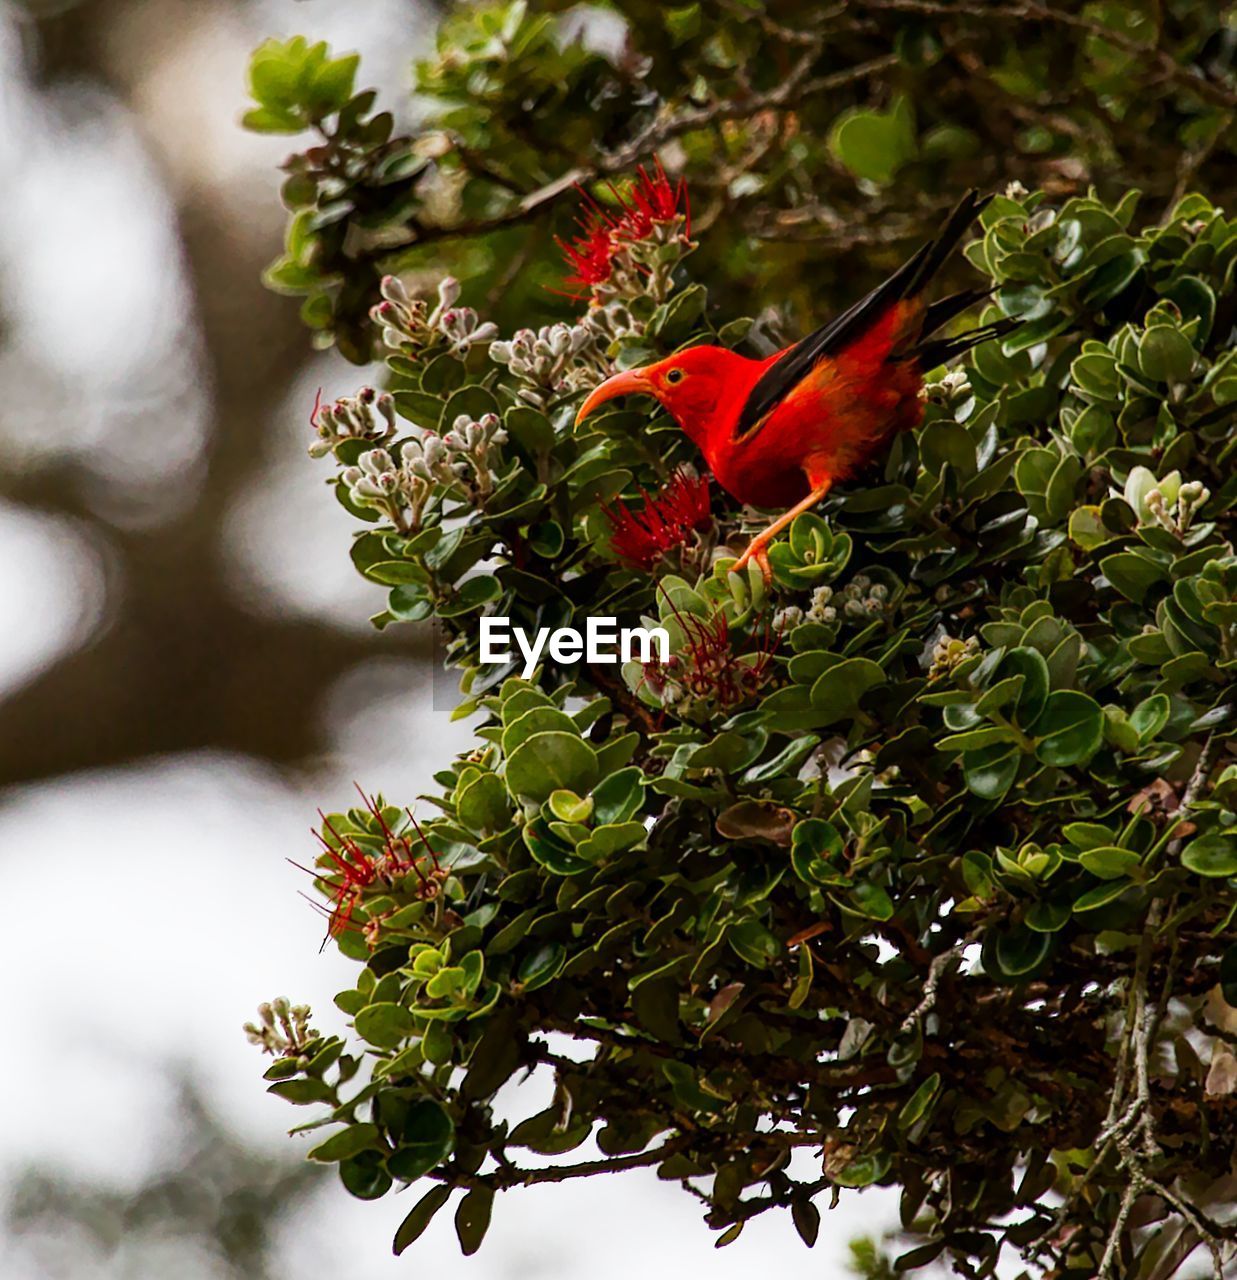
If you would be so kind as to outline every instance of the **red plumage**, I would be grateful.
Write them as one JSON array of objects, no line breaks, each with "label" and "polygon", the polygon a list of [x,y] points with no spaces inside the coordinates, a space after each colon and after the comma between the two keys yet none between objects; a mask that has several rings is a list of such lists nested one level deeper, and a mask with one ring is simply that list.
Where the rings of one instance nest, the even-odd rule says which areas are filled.
[{"label": "red plumage", "polygon": [[613,375],[588,395],[577,416],[581,419],[606,400],[622,394],[645,393],[658,399],[702,452],[720,485],[741,502],[790,509],[752,541],[736,568],[753,558],[768,572],[764,547],[794,516],[818,502],[834,483],[850,478],[898,432],[916,427],[921,421],[923,373],[978,343],[1009,331],[1013,322],[1003,321],[948,339],[930,337],[945,323],[987,295],[974,289],[926,306],[922,292],[987,202],[968,192],[937,234],[895,273],[835,320],[762,361],[716,346],[695,346],[651,365]]}]

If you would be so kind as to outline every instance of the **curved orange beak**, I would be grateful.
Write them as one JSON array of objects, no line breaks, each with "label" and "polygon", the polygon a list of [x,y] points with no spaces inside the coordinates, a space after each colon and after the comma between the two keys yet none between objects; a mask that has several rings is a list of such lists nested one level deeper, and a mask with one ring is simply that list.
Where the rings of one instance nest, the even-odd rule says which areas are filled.
[{"label": "curved orange beak", "polygon": [[590,393],[580,407],[575,420],[578,424],[603,403],[620,396],[631,394],[653,394],[651,381],[646,368],[637,368],[615,374],[605,380]]}]

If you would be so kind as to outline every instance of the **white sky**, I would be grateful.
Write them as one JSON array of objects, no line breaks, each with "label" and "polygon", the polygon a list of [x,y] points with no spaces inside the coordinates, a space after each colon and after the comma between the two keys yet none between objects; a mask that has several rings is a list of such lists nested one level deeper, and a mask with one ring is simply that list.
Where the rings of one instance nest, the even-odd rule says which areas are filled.
[{"label": "white sky", "polygon": [[[16,1034],[0,1063],[0,1188],[30,1161],[124,1190],[177,1157],[176,1110],[169,1069],[188,1068],[227,1123],[259,1149],[285,1149],[284,1129],[305,1114],[263,1094],[261,1059],[239,1031],[258,1001],[281,993],[313,1004],[320,1025],[343,1027],[330,1001],[352,970],[333,950],[318,954],[322,923],[297,895],[305,878],[284,860],[308,858],[314,808],[346,802],[351,780],[411,798],[445,758],[467,745],[466,731],[430,709],[422,671],[386,660],[363,667],[329,701],[334,747],[315,784],[302,790],[268,766],[235,756],[186,756],[0,792],[0,859],[7,907],[0,935],[0,1023]],[[238,217],[271,209],[273,165],[288,144],[245,137],[236,126],[246,51],[265,35],[303,31],[364,52],[364,79],[397,89],[424,31],[408,23],[401,0],[261,0],[246,10],[167,2],[179,19],[144,47],[131,110],[93,86],[62,86],[36,97],[25,73],[17,9],[0,0],[0,167],[9,178],[0,216],[0,467],[19,468],[71,453],[97,474],[99,503],[152,523],[194,486],[210,412],[210,389],[201,375],[197,328],[165,182],[227,194]],[[428,1273],[480,1280],[674,1275],[697,1266],[718,1280],[761,1273],[839,1277],[849,1238],[895,1221],[891,1194],[848,1195],[808,1255],[785,1216],[757,1219],[732,1248],[716,1253],[696,1202],[645,1173],[511,1193],[498,1202],[490,1235],[477,1257],[461,1261],[448,1211],[402,1261],[390,1257],[390,1236],[420,1191],[362,1204],[328,1181],[312,1207],[285,1225],[280,1272],[289,1280],[344,1273],[355,1279]],[[256,603],[255,581],[278,608],[364,622],[380,601],[346,563],[347,519],[322,482],[326,471],[307,457],[305,411],[319,382],[331,393],[355,390],[356,374],[326,357],[296,384],[270,433],[268,486],[239,500],[224,536],[240,593]],[[0,694],[89,638],[105,617],[105,547],[92,546],[74,526],[0,506]],[[119,1277],[122,1264],[83,1256],[72,1274],[85,1280]],[[197,1273],[191,1258],[150,1262],[153,1276]],[[116,57],[126,55],[137,7],[117,21]],[[194,147],[174,146],[192,124]]]}]

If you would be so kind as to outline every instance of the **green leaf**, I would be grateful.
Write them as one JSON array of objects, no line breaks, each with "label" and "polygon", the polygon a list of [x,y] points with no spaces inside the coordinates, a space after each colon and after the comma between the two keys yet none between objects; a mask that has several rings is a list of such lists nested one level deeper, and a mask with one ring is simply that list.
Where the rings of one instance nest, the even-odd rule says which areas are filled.
[{"label": "green leaf", "polygon": [[1222,878],[1237,875],[1237,832],[1216,830],[1197,836],[1182,851],[1181,858],[1183,865],[1198,875],[1210,878]]},{"label": "green leaf", "polygon": [[860,1188],[874,1184],[886,1175],[892,1163],[892,1158],[889,1153],[881,1152],[860,1156],[853,1160],[840,1172],[832,1175],[832,1181],[843,1187]]},{"label": "green leaf", "polygon": [[560,789],[551,793],[548,802],[549,808],[556,818],[565,823],[579,824],[588,822],[593,812],[593,801],[587,797],[582,798],[573,791]]},{"label": "green leaf", "polygon": [[1024,979],[1034,974],[1048,959],[1054,946],[1053,935],[1039,932],[1020,926],[1014,926],[1007,930],[992,930],[983,943],[982,959],[986,973],[1013,980]]},{"label": "green leaf", "polygon": [[891,919],[894,913],[894,905],[888,893],[883,887],[871,882],[861,882],[850,889],[849,902],[850,909],[870,919],[882,921]]},{"label": "green leaf", "polygon": [[381,1155],[375,1151],[365,1151],[339,1164],[339,1174],[341,1181],[350,1194],[359,1199],[366,1200],[380,1199],[392,1186],[392,1178],[383,1166]]},{"label": "green leaf", "polygon": [[1021,760],[1021,752],[1017,745],[1001,743],[962,756],[963,772],[967,787],[976,795],[986,800],[997,800],[1006,794],[1017,776]]},{"label": "green leaf", "polygon": [[421,1098],[410,1105],[404,1119],[396,1152],[387,1159],[387,1168],[392,1175],[406,1182],[414,1181],[441,1163],[450,1153],[454,1140],[454,1124],[444,1107],[434,1100]]},{"label": "green leaf", "polygon": [[1074,901],[1073,908],[1075,914],[1103,908],[1118,898],[1132,885],[1129,880],[1113,880],[1085,892]]},{"label": "green leaf", "polygon": [[1061,930],[1069,921],[1071,914],[1071,907],[1069,903],[1045,901],[1040,901],[1033,904],[1026,913],[1025,922],[1029,929],[1045,933],[1055,933]]},{"label": "green leaf", "polygon": [[369,1148],[379,1145],[380,1141],[379,1131],[376,1125],[365,1123],[349,1124],[349,1126],[333,1135],[307,1153],[307,1159],[322,1162],[334,1162],[352,1157]]},{"label": "green leaf", "polygon": [[483,772],[462,788],[456,798],[456,811],[460,821],[474,831],[500,831],[511,825],[512,817],[507,789],[499,775],[489,772]]},{"label": "green leaf", "polygon": [[909,98],[900,94],[885,112],[860,107],[847,111],[835,121],[829,133],[828,146],[835,158],[857,176],[882,185],[889,184],[904,164],[914,157],[916,150],[914,115]]},{"label": "green leaf", "polygon": [[885,672],[878,664],[870,659],[856,657],[843,660],[825,671],[812,685],[811,702],[819,717],[818,724],[827,725],[854,713],[859,701],[867,691],[885,680]]},{"label": "green leaf", "polygon": [[271,134],[293,134],[303,132],[308,126],[308,121],[299,113],[267,107],[258,107],[246,111],[242,117],[242,125],[251,132]]},{"label": "green leaf", "polygon": [[1105,846],[1086,850],[1080,854],[1079,861],[1084,868],[1092,874],[1104,880],[1112,880],[1129,876],[1141,866],[1141,859],[1139,855],[1129,850],[1111,846]]},{"label": "green leaf", "polygon": [[816,734],[805,734],[794,738],[775,756],[769,760],[753,766],[745,771],[741,780],[744,784],[752,785],[768,781],[788,773],[802,764],[820,742],[820,737]]},{"label": "green leaf", "polygon": [[1085,822],[1075,822],[1064,825],[1061,832],[1067,840],[1082,850],[1094,849],[1111,845],[1113,841],[1113,832],[1108,828],[1100,824]]},{"label": "green leaf", "polygon": [[842,835],[832,823],[821,819],[805,819],[796,824],[792,832],[792,864],[798,879],[810,885],[836,885],[844,883],[847,878],[842,862],[844,843]]},{"label": "green leaf", "polygon": [[1130,714],[1130,723],[1138,735],[1140,743],[1144,744],[1155,738],[1168,722],[1171,710],[1171,702],[1165,694],[1155,694],[1142,701]]},{"label": "green leaf", "polygon": [[295,41],[283,42],[271,39],[259,46],[252,55],[248,71],[248,88],[251,96],[265,108],[290,110],[298,105],[298,91],[302,56]]},{"label": "green leaf", "polygon": [[542,802],[556,789],[568,789],[581,794],[589,792],[597,781],[599,772],[596,751],[575,732],[549,731],[536,733],[518,746],[506,762],[505,773],[508,787],[514,795]]},{"label": "green leaf", "polygon": [[1103,739],[1104,716],[1099,704],[1087,695],[1070,690],[1052,692],[1031,731],[1040,739],[1036,748],[1036,755],[1043,763],[1060,767],[1067,767],[1084,763],[1099,749]]},{"label": "green leaf", "polygon": [[515,749],[535,733],[551,730],[560,731],[579,737],[579,730],[573,719],[557,707],[549,703],[539,691],[530,690],[516,694],[503,706],[503,723],[502,746],[505,754],[510,756]]},{"label": "green leaf", "polygon": [[782,944],[760,921],[748,920],[732,926],[727,933],[727,939],[731,947],[740,958],[757,968],[765,968],[783,952]]},{"label": "green leaf", "polygon": [[1009,650],[1000,664],[997,675],[1003,680],[1016,675],[1023,677],[1023,682],[1015,704],[1015,717],[1018,723],[1025,727],[1033,723],[1042,712],[1051,686],[1050,672],[1046,658],[1039,650],[1029,646],[1019,646]]},{"label": "green leaf", "polygon": [[479,1249],[490,1224],[494,1193],[489,1187],[473,1187],[461,1200],[455,1213],[455,1227],[463,1255],[470,1256]]},{"label": "green leaf", "polygon": [[1114,588],[1127,598],[1137,604],[1143,603],[1149,591],[1164,578],[1164,573],[1157,565],[1141,555],[1131,552],[1120,552],[1100,560],[1100,570]]},{"label": "green leaf", "polygon": [[609,774],[592,792],[595,822],[600,826],[629,821],[638,811],[644,796],[641,770],[633,766]]},{"label": "green leaf", "polygon": [[269,1086],[267,1092],[273,1094],[297,1105],[303,1105],[316,1102],[330,1102],[334,1100],[334,1096],[330,1088],[321,1080],[312,1078],[279,1081]]},{"label": "green leaf", "polygon": [[369,1043],[381,1048],[395,1048],[413,1033],[415,1025],[411,1011],[394,1002],[378,1002],[365,1007],[356,1016],[354,1025],[358,1034]]},{"label": "green leaf", "polygon": [[650,323],[648,331],[671,344],[677,344],[687,339],[703,314],[707,298],[707,291],[702,284],[696,283],[681,290],[657,311]]},{"label": "green leaf", "polygon": [[450,1185],[435,1184],[417,1203],[400,1224],[393,1241],[393,1253],[398,1256],[424,1233],[435,1215],[447,1202],[453,1189]]},{"label": "green leaf", "polygon": [[644,822],[634,821],[597,826],[592,835],[580,842],[576,849],[578,856],[590,862],[597,862],[634,847],[646,839],[648,833]]},{"label": "green leaf", "polygon": [[429,582],[429,574],[422,565],[410,561],[390,560],[375,563],[368,566],[365,571],[365,577],[372,581],[385,585],[404,585],[409,584],[424,585]]},{"label": "green leaf", "polygon": [[1138,361],[1141,372],[1153,381],[1169,383],[1185,381],[1189,377],[1196,358],[1196,354],[1188,338],[1178,329],[1169,325],[1155,325],[1145,332],[1138,346]]},{"label": "green leaf", "polygon": [[319,67],[310,80],[307,97],[317,114],[332,114],[340,111],[353,95],[355,77],[360,58],[358,54],[351,54],[328,62]]},{"label": "green leaf", "polygon": [[903,1106],[898,1115],[897,1122],[899,1129],[906,1130],[914,1126],[928,1111],[940,1090],[942,1079],[940,1073],[934,1073],[923,1081]]},{"label": "green leaf", "polygon": [[549,983],[558,975],[566,961],[566,953],[562,943],[551,942],[542,945],[523,958],[517,972],[517,979],[525,992],[533,991]]}]

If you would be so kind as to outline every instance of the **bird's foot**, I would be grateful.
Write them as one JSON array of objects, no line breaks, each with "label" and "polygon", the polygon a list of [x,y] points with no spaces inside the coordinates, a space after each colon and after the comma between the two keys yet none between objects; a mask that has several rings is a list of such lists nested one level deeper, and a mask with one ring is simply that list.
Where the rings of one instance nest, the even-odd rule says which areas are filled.
[{"label": "bird's foot", "polygon": [[763,535],[758,535],[752,541],[734,565],[731,571],[742,572],[750,562],[760,566],[766,585],[772,581],[772,573],[767,554],[768,539]]}]

